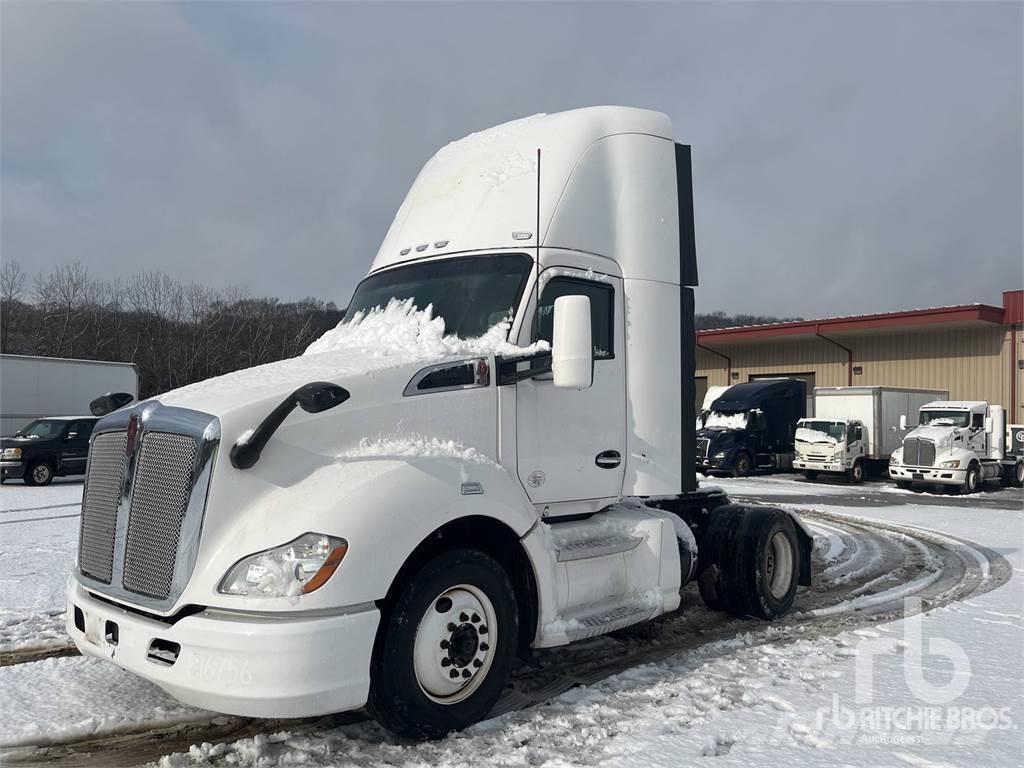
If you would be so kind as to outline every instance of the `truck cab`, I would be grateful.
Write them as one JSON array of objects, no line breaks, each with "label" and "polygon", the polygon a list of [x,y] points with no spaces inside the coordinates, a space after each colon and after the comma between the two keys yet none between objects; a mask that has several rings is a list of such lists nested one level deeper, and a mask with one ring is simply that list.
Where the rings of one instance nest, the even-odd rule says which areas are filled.
[{"label": "truck cab", "polygon": [[808,479],[815,480],[820,472],[844,474],[850,481],[857,483],[862,482],[865,476],[868,450],[865,425],[857,419],[805,419],[798,421],[795,436],[795,451],[794,468],[801,470]]},{"label": "truck cab", "polygon": [[604,107],[526,118],[472,135],[440,150],[419,173],[339,326],[312,344],[301,356],[196,383],[110,414],[96,426],[85,490],[78,565],[68,580],[67,629],[81,652],[119,664],[195,706],[252,717],[301,717],[366,707],[387,729],[411,737],[439,736],[486,716],[506,684],[514,659],[652,619],[679,607],[681,586],[696,579],[707,605],[736,614],[773,618],[790,609],[798,584],[809,584],[811,539],[796,516],[778,509],[730,504],[722,492],[698,490],[693,463],[693,418],[682,406],[694,400],[693,287],[697,282],[689,147],[675,143],[669,118],[646,110]]},{"label": "truck cab", "polygon": [[951,487],[962,493],[973,493],[980,490],[985,480],[998,479],[1005,485],[1020,487],[1024,479],[1024,457],[1014,453],[1006,438],[1005,413],[1002,407],[982,401],[937,401],[923,405],[917,415],[917,426],[904,438],[902,446],[892,453],[888,472],[901,488],[911,488],[932,484]]},{"label": "truck cab", "polygon": [[704,474],[727,473],[737,477],[747,476],[758,470],[777,470],[791,468],[794,455],[794,438],[797,421],[806,414],[805,382],[797,379],[773,379],[730,386],[712,403],[709,410],[702,414],[700,427],[697,432],[696,467]]}]

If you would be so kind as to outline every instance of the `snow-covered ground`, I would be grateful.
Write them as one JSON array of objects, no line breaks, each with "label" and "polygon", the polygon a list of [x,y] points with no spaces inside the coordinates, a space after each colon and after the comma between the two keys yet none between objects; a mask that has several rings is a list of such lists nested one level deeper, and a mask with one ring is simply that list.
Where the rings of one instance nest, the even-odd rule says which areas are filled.
[{"label": "snow-covered ground", "polygon": [[[999,491],[972,497],[910,496],[883,485],[808,484],[793,476],[714,481],[734,496],[830,513],[830,519],[867,518],[937,532],[981,545],[1008,560],[1013,570],[1008,584],[904,619],[831,625],[795,622],[781,627],[743,621],[728,636],[702,629],[684,650],[669,649],[655,660],[502,715],[441,741],[425,744],[399,742],[370,722],[247,723],[233,731],[213,728],[145,744],[123,741],[118,762],[125,765],[125,750],[140,763],[157,759],[164,765],[590,765],[663,766],[691,763],[710,755],[727,764],[873,765],[925,766],[1018,764],[1024,744],[1024,513],[1020,491]],[[90,735],[106,736],[105,749],[117,748],[117,735],[149,727],[168,732],[184,723],[226,723],[207,713],[181,706],[157,688],[98,660],[71,656],[0,667],[0,746],[69,742]],[[74,561],[81,484],[69,483],[38,489],[7,483],[0,494],[0,649],[59,643],[63,580]],[[844,547],[843,538],[829,533],[829,523],[815,522],[825,556]],[[103,751],[92,744],[86,764],[105,765]],[[34,762],[45,762],[50,752],[36,752]],[[649,642],[655,651],[663,639],[659,636]]]}]

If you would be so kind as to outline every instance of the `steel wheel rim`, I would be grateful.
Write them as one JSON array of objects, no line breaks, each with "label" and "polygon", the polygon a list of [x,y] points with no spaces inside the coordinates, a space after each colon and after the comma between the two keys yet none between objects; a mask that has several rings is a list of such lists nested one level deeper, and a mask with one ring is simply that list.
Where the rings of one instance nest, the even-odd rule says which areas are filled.
[{"label": "steel wheel rim", "polygon": [[770,594],[776,599],[781,599],[785,597],[791,586],[793,574],[793,553],[788,539],[783,532],[778,531],[772,535],[769,541],[766,554],[767,561],[766,568],[766,575]]},{"label": "steel wheel rim", "polygon": [[437,703],[451,705],[465,700],[477,690],[486,678],[493,663],[496,646],[499,640],[496,614],[492,602],[483,591],[473,585],[459,584],[443,591],[431,602],[417,626],[413,652],[414,673],[421,690],[428,698]]},{"label": "steel wheel rim", "polygon": [[49,478],[49,469],[44,465],[39,465],[33,469],[32,474],[34,480],[38,483],[43,483]]}]

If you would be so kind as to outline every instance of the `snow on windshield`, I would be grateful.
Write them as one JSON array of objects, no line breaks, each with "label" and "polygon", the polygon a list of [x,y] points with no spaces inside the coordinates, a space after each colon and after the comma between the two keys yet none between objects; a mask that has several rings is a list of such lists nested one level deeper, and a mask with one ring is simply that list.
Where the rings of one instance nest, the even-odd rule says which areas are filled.
[{"label": "snow on windshield", "polygon": [[708,415],[705,421],[704,426],[708,428],[733,429],[744,429],[747,427],[748,415],[747,411],[730,413],[715,411],[711,411]]},{"label": "snow on windshield", "polygon": [[837,439],[826,433],[815,429],[800,427],[796,429],[795,438],[798,441],[810,443],[824,443],[837,444]]},{"label": "snow on windshield", "polygon": [[[204,400],[201,406],[211,408],[236,403],[241,395],[254,397],[317,380],[337,380],[413,363],[428,362],[451,357],[497,354],[507,357],[524,356],[547,351],[550,345],[541,340],[527,347],[520,347],[507,340],[509,320],[500,321],[478,338],[463,339],[447,334],[443,318],[434,316],[432,306],[418,309],[411,298],[403,301],[393,300],[384,308],[358,312],[311,344],[301,356],[234,372],[183,387],[158,396],[160,401],[168,405],[187,405],[198,399]],[[224,403],[211,402],[215,398],[224,398]]]}]

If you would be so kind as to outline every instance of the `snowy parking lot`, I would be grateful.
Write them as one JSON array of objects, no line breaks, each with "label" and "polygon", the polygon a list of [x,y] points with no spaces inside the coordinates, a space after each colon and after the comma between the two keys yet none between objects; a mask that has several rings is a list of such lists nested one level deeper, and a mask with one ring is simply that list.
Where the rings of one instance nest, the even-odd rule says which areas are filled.
[{"label": "snowy parking lot", "polygon": [[796,476],[709,480],[737,498],[799,509],[815,536],[815,584],[798,595],[794,615],[773,624],[728,618],[704,609],[693,588],[685,590],[681,611],[642,629],[541,653],[518,669],[493,718],[440,741],[422,744],[399,741],[357,715],[279,723],[226,717],[182,706],[161,690],[106,663],[74,655],[63,631],[63,585],[76,553],[81,482],[67,481],[41,489],[5,484],[0,493],[0,760],[27,765],[406,765],[679,765],[714,756],[724,764],[877,765],[921,766],[1018,764],[1024,723],[1024,495],[993,485],[978,495],[915,494],[877,481],[854,487],[840,482],[810,483]]}]

